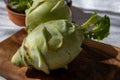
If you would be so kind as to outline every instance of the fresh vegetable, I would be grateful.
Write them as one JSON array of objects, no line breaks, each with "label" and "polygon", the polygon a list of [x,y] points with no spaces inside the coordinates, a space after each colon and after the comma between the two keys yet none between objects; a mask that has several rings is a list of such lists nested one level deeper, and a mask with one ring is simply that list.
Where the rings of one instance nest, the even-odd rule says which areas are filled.
[{"label": "fresh vegetable", "polygon": [[84,29],[86,29],[85,34],[86,37],[89,38],[100,40],[101,40],[108,36],[109,35],[110,25],[110,21],[109,17],[105,15],[105,16],[99,19],[100,18],[98,18],[96,13],[94,13],[92,17],[86,22],[82,25],[80,26]]},{"label": "fresh vegetable", "polygon": [[[12,63],[16,65],[17,66],[21,66],[19,67],[25,66],[36,69],[41,70],[47,74],[49,74],[49,71],[52,70],[60,68],[66,68],[68,64],[78,56],[82,49],[80,46],[81,46],[82,42],[85,38],[85,37],[90,38],[101,40],[108,36],[109,32],[110,22],[109,17],[105,16],[99,19],[96,14],[93,14],[89,20],[81,25],[79,25],[75,24],[70,21],[66,20],[54,20],[43,23],[39,25],[34,29],[28,35],[24,40],[21,47],[19,49],[16,53],[12,58]],[[102,34],[99,34],[100,33]]]},{"label": "fresh vegetable", "polygon": [[66,0],[33,0],[33,2],[32,7],[31,7],[27,10],[26,11],[26,31],[29,33],[36,27],[40,24],[51,20],[55,20],[62,19],[71,20],[71,12],[68,6],[65,1]]},{"label": "fresh vegetable", "polygon": [[9,8],[16,12],[21,13],[23,13],[24,14],[26,9],[30,8],[32,6],[32,2],[34,1],[30,0],[4,0],[6,4],[7,4]]}]

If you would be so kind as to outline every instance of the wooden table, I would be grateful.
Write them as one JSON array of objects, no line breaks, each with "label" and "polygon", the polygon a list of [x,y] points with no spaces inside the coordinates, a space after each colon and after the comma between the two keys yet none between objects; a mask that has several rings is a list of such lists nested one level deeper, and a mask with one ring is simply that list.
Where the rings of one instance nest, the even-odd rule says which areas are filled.
[{"label": "wooden table", "polygon": [[68,70],[62,69],[54,70],[50,72],[50,75],[47,75],[41,71],[40,71],[33,69],[29,69],[25,67],[20,68],[15,66],[10,62],[11,58],[16,51],[20,46],[24,37],[27,35],[25,31],[23,30],[20,31],[16,33],[12,36],[4,41],[0,43],[0,74],[8,80],[120,80],[120,48],[110,45],[109,45],[91,40],[85,39],[82,45],[83,49],[83,50],[75,60],[71,62],[68,66]]}]

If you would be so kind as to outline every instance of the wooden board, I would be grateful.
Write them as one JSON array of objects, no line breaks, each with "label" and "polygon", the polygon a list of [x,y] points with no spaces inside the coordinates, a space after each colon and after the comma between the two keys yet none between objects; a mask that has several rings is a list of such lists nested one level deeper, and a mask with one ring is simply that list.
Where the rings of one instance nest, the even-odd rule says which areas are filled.
[{"label": "wooden board", "polygon": [[23,29],[1,43],[0,44],[0,74],[8,80],[120,80],[120,48],[110,45],[105,44],[98,42],[90,40],[84,40],[83,45],[82,43],[83,50],[75,60],[71,62],[68,66],[68,70],[62,69],[55,70],[50,72],[50,75],[47,75],[40,71],[33,69],[29,69],[25,67],[20,68],[15,66],[10,62],[11,58],[16,51],[20,46],[24,37],[26,36],[26,33]]}]

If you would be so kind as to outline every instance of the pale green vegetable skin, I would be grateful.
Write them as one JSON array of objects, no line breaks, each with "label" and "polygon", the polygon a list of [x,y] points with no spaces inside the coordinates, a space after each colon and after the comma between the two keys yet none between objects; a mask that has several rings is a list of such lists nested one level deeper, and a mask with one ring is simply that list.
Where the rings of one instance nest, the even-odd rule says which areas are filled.
[{"label": "pale green vegetable skin", "polygon": [[46,73],[49,74],[49,71],[52,70],[60,68],[64,68],[75,58],[76,58],[82,49],[81,46],[80,48],[82,42],[84,38],[83,31],[81,30],[72,23],[65,20],[56,20],[54,21],[50,21],[42,24],[38,26],[30,33],[29,34],[24,40],[21,47],[19,49],[16,53],[12,58],[12,63],[13,63],[18,66],[25,66],[32,67],[36,69],[41,70]]},{"label": "pale green vegetable skin", "polygon": [[26,12],[26,29],[28,33],[27,37],[24,39],[22,44],[21,47],[20,47],[12,58],[11,62],[17,66],[23,67],[21,66],[25,66],[32,68],[31,67],[44,72],[49,75],[49,71],[52,70],[60,68],[66,68],[69,63],[76,58],[81,51],[83,49],[79,46],[81,46],[82,42],[84,39],[84,37],[96,39],[101,40],[108,36],[109,34],[110,21],[108,16],[105,16],[100,19],[98,19],[96,13],[91,16],[88,20],[88,21],[84,23],[80,26],[77,25],[72,23],[70,19],[71,17],[70,9],[68,7],[65,2],[65,0],[33,0],[33,4]]},{"label": "pale green vegetable skin", "polygon": [[26,29],[28,33],[30,32],[36,27],[40,24],[51,20],[55,20],[62,19],[71,20],[71,12],[69,8],[65,2],[65,0],[33,0],[33,3],[31,7],[27,10],[26,11]]}]

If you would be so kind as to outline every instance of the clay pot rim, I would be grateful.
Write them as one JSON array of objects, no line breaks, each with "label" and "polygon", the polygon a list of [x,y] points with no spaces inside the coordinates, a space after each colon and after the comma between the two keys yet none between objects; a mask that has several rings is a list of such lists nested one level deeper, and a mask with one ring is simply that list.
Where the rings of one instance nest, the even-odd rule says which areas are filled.
[{"label": "clay pot rim", "polygon": [[25,17],[26,15],[22,13],[18,13],[10,9],[9,6],[6,6],[6,10],[10,13],[14,14],[15,15],[19,15]]},{"label": "clay pot rim", "polygon": [[9,19],[15,24],[19,26],[25,26],[26,25],[25,21],[26,15],[22,13],[18,13],[10,9],[10,7],[6,5],[6,10],[8,13]]}]

